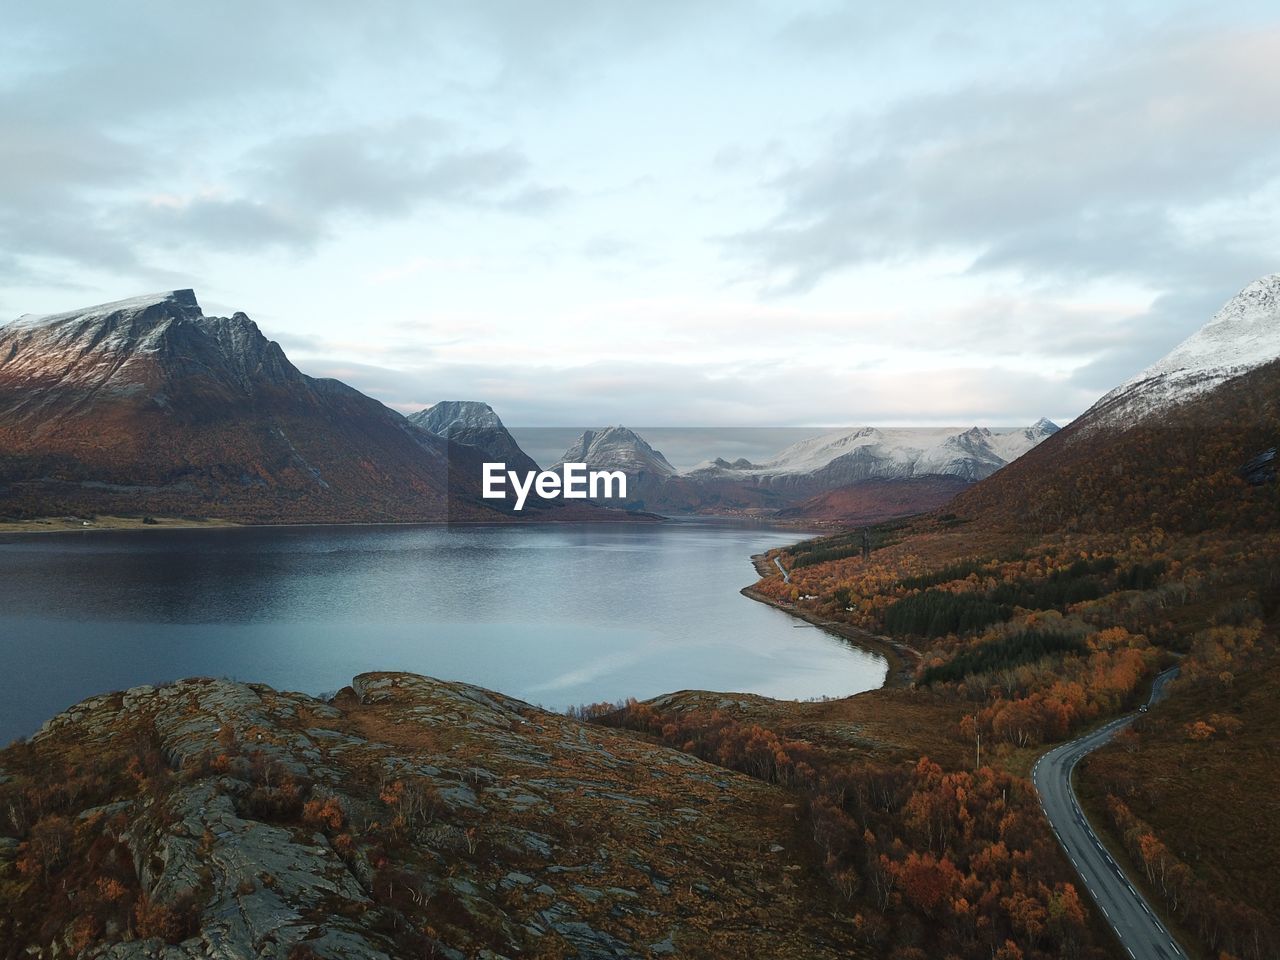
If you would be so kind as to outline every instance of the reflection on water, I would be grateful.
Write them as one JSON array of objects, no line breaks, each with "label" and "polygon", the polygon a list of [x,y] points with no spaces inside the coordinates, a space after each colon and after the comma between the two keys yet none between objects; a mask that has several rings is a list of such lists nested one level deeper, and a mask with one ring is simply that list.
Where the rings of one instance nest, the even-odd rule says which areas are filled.
[{"label": "reflection on water", "polygon": [[337,689],[365,670],[400,669],[480,684],[549,707],[692,688],[752,692],[781,697],[842,695],[879,686],[885,674],[884,660],[738,594],[754,577],[748,555],[796,539],[795,533],[727,524],[683,522],[659,525],[603,524],[472,527],[294,527],[6,536],[0,545],[0,741],[28,734],[50,715],[93,693],[192,675],[227,676],[312,692]]}]

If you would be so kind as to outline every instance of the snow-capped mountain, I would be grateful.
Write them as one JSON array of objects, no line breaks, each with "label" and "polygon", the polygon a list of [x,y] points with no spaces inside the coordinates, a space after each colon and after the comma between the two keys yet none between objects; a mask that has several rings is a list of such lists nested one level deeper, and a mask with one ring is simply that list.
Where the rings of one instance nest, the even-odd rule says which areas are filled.
[{"label": "snow-capped mountain", "polygon": [[228,388],[249,393],[267,384],[303,383],[303,375],[288,361],[278,344],[267,339],[243,312],[229,317],[204,317],[192,290],[178,290],[122,300],[75,311],[46,315],[24,315],[0,328],[0,343],[6,356],[0,369],[8,382],[25,376],[44,384],[56,379],[63,388],[84,392],[84,399],[144,394],[160,363],[170,376],[197,375],[212,378]]},{"label": "snow-capped mountain", "polygon": [[305,376],[243,312],[229,317],[205,317],[192,290],[175,290],[47,316],[25,315],[0,329],[0,511],[22,515],[92,512],[195,514],[250,521],[443,519],[494,516],[479,496],[479,467],[461,464],[476,455],[430,434],[382,404],[339,381]]},{"label": "snow-capped mountain", "polygon": [[1227,303],[1207,323],[1160,360],[1102,397],[1079,419],[1082,427],[1120,427],[1132,425],[1149,415],[1195,398],[1230,380],[1280,357],[1280,274],[1272,274],[1251,283]]},{"label": "snow-capped mountain", "polygon": [[884,428],[866,427],[823,434],[796,443],[769,460],[760,463],[713,461],[695,467],[687,476],[703,480],[740,479],[780,488],[803,487],[816,491],[873,479],[898,479],[922,476],[952,476],[971,482],[983,479],[1060,429],[1045,418],[1024,429],[956,428]]},{"label": "snow-capped mountain", "polygon": [[479,401],[441,401],[425,409],[409,415],[410,421],[438,436],[445,437],[459,444],[476,449],[489,461],[506,463],[509,469],[525,472],[538,469],[537,465],[519,446],[490,405]]},{"label": "snow-capped mountain", "polygon": [[558,469],[566,462],[585,463],[591,469],[622,470],[630,476],[671,477],[678,473],[661,452],[654,449],[640,436],[624,426],[612,426],[597,430],[586,430],[562,456],[553,469]]}]

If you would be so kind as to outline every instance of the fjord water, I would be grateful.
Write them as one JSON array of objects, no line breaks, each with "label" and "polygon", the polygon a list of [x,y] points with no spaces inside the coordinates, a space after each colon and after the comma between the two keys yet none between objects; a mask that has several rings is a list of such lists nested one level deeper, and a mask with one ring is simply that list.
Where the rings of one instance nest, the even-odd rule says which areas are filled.
[{"label": "fjord water", "polygon": [[880,686],[886,671],[884,659],[738,594],[754,578],[749,555],[798,539],[796,532],[712,522],[515,526],[284,527],[8,535],[0,545],[0,743],[32,733],[46,718],[91,694],[196,675],[221,676],[313,693],[336,690],[361,671],[404,670],[479,684],[550,708],[693,688],[795,698],[848,694]]}]

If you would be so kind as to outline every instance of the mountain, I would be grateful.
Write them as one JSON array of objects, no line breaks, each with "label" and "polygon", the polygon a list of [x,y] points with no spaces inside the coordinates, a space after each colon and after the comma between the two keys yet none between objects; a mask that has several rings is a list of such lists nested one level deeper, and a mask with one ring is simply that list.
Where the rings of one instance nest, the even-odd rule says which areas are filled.
[{"label": "mountain", "polygon": [[0,328],[0,511],[11,516],[68,513],[151,513],[218,517],[248,522],[483,519],[495,517],[495,510],[478,496],[480,469],[475,452],[428,433],[389,408],[337,380],[312,378],[300,372],[243,312],[227,317],[205,317],[192,290],[175,290],[47,316],[26,315]]},{"label": "mountain", "polygon": [[1044,418],[1029,428],[1007,431],[984,428],[865,428],[827,433],[794,444],[766,462],[755,464],[740,460],[730,464],[720,459],[693,469],[689,476],[707,479],[738,479],[780,489],[819,492],[862,481],[948,475],[971,483],[990,475],[1060,429]]},{"label": "mountain", "polygon": [[1045,418],[1023,429],[958,428],[861,428],[826,433],[798,442],[764,462],[712,460],[682,475],[706,494],[714,491],[721,503],[756,501],[779,519],[835,521],[863,524],[929,511],[942,505],[975,482],[989,476],[1057,432],[1059,428]]},{"label": "mountain", "polygon": [[1160,360],[1105,395],[1080,418],[1080,423],[1096,426],[1125,426],[1206,393],[1223,383],[1280,357],[1280,273],[1266,276],[1250,284],[1226,304],[1202,327]]},{"label": "mountain", "polygon": [[586,430],[563,454],[551,469],[559,472],[566,463],[585,463],[590,470],[622,471],[627,477],[627,495],[624,508],[631,511],[660,511],[666,513],[690,513],[695,511],[701,500],[699,492],[678,476],[676,470],[665,457],[634,431],[620,425]]},{"label": "mountain", "polygon": [[962,493],[948,508],[968,517],[1033,529],[1083,531],[1115,528],[1157,516],[1163,528],[1204,529],[1259,521],[1256,511],[1271,497],[1274,518],[1274,486],[1265,465],[1280,433],[1280,273],[1250,284],[1168,355],[1107,394],[1063,430],[986,481]]},{"label": "mountain", "polygon": [[441,401],[425,409],[409,415],[408,420],[437,436],[444,437],[456,443],[479,451],[488,462],[506,462],[508,469],[524,472],[539,470],[538,465],[519,446],[490,405],[479,401]]},{"label": "mountain", "polygon": [[681,474],[640,435],[624,427],[585,431],[559,462],[585,462],[593,469],[617,469],[628,473],[630,506],[669,513],[726,514],[863,523],[930,510],[1043,441],[1060,428],[1045,419],[1023,429],[956,428],[894,429],[863,428],[825,433],[793,444],[771,459],[755,464],[744,458],[708,460]]},{"label": "mountain", "polygon": [[567,449],[553,469],[559,469],[565,462],[584,463],[591,469],[623,470],[629,477],[670,477],[678,473],[661,452],[655,450],[640,436],[624,426],[612,426],[597,430],[586,430],[571,447]]}]

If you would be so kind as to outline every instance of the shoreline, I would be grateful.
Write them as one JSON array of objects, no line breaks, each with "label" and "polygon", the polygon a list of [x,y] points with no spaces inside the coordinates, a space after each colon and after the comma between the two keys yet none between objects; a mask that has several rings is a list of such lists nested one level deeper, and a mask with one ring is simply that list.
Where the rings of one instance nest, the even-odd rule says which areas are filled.
[{"label": "shoreline", "polygon": [[[885,679],[880,689],[912,687],[914,681],[915,665],[921,656],[909,645],[880,636],[842,622],[830,620],[776,600],[757,590],[752,585],[740,589],[740,594],[752,600],[764,604],[833,634],[858,646],[884,656],[888,663]],[[752,565],[761,579],[775,575],[773,566],[764,553],[751,556]]]},{"label": "shoreline", "polygon": [[510,527],[515,526],[547,526],[561,524],[613,524],[714,523],[742,524],[794,532],[809,532],[819,535],[812,526],[795,522],[773,522],[766,519],[719,514],[670,516],[643,511],[617,511],[617,515],[561,518],[542,517],[470,520],[362,520],[340,521],[291,521],[275,523],[244,522],[221,518],[194,518],[154,517],[155,523],[144,523],[141,517],[102,515],[88,521],[81,517],[44,517],[22,520],[0,519],[0,535],[50,534],[191,529],[279,529],[328,527],[345,528],[349,527],[478,526]]},{"label": "shoreline", "polygon": [[246,526],[234,521],[212,518],[199,519],[164,517],[154,517],[151,523],[144,522],[143,517],[126,517],[107,515],[88,520],[80,517],[44,517],[27,520],[0,520],[0,534],[34,534],[85,533],[100,531],[116,532],[120,531],[137,530],[237,528]]},{"label": "shoreline", "polygon": [[658,515],[638,512],[616,517],[579,517],[560,519],[430,520],[304,521],[273,523],[243,522],[218,518],[192,519],[188,518],[156,517],[154,523],[146,523],[139,517],[100,516],[89,522],[81,518],[57,518],[45,517],[28,520],[0,520],[0,534],[47,534],[194,529],[280,529],[310,527],[500,526],[600,523],[607,524],[635,522],[647,524],[664,522],[669,519]]}]

